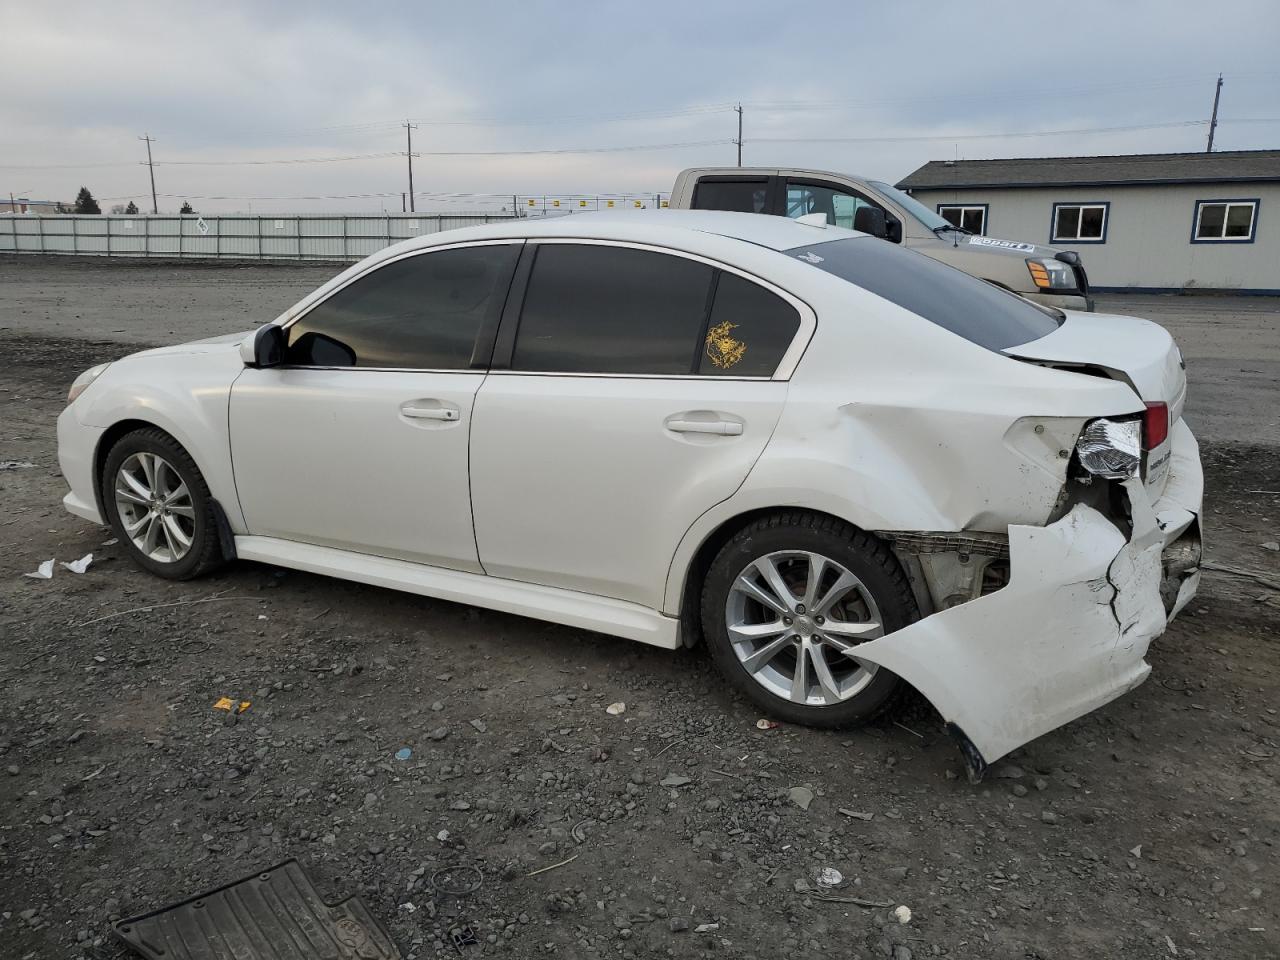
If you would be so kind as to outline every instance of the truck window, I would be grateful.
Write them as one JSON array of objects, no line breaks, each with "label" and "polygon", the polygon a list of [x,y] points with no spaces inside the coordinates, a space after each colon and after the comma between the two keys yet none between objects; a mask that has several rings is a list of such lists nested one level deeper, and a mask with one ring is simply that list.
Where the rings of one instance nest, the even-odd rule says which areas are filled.
[{"label": "truck window", "polygon": [[762,178],[729,180],[723,179],[700,180],[696,187],[692,205],[693,209],[756,213],[766,213],[768,181]]},{"label": "truck window", "polygon": [[786,215],[792,219],[815,213],[824,213],[829,224],[853,230],[858,207],[868,206],[879,207],[863,197],[848,191],[843,191],[827,186],[791,181],[787,185]]}]

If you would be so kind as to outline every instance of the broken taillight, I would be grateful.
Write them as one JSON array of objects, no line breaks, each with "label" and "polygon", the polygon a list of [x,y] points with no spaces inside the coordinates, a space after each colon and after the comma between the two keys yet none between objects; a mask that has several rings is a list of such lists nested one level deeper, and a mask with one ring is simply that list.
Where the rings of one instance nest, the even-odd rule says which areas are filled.
[{"label": "broken taillight", "polygon": [[1169,428],[1169,413],[1167,404],[1163,402],[1147,402],[1143,420],[1143,449],[1149,451],[1154,449],[1163,443],[1168,438]]}]

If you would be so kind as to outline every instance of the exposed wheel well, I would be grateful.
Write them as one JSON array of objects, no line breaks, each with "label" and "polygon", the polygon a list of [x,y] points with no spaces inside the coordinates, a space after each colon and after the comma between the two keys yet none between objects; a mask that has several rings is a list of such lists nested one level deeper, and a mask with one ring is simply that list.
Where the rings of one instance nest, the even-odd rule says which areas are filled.
[{"label": "exposed wheel well", "polygon": [[[121,438],[138,430],[149,430],[161,433],[183,449],[188,449],[168,431],[151,422],[137,419],[127,419],[112,425],[101,436],[94,454],[93,474],[95,497],[100,516],[105,520],[108,516],[103,487],[103,476],[106,460],[111,450]],[[211,499],[216,525],[216,530],[220,551],[226,560],[236,560],[234,536],[224,509],[215,497]]]},{"label": "exposed wheel well", "polygon": [[700,590],[707,573],[719,552],[740,530],[762,517],[784,511],[791,514],[799,513],[828,518],[847,524],[846,520],[826,512],[779,505],[749,511],[728,519],[710,533],[698,548],[685,573],[680,605],[681,635],[686,646],[693,646],[702,641]]},{"label": "exposed wheel well", "polygon": [[107,517],[103,488],[103,472],[107,456],[114,445],[125,435],[141,429],[159,430],[168,436],[172,436],[155,424],[147,421],[132,419],[118,422],[107,429],[100,438],[94,456],[93,471],[94,489],[100,516]]}]

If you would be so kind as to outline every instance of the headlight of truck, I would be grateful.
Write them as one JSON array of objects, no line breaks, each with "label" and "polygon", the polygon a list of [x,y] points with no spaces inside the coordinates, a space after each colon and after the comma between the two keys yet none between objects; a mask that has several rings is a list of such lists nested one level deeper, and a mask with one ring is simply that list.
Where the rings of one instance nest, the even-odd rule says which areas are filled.
[{"label": "headlight of truck", "polygon": [[1122,480],[1137,476],[1141,462],[1141,423],[1137,420],[1115,420],[1100,418],[1091,421],[1086,425],[1077,442],[1076,448],[1080,464],[1089,474],[1101,478]]},{"label": "headlight of truck", "polygon": [[74,402],[108,367],[110,363],[103,363],[87,369],[73,381],[68,394],[68,405]]},{"label": "headlight of truck", "polygon": [[1078,285],[1074,270],[1068,263],[1051,258],[1046,259],[1026,259],[1027,266],[1036,287],[1043,290],[1076,290]]}]

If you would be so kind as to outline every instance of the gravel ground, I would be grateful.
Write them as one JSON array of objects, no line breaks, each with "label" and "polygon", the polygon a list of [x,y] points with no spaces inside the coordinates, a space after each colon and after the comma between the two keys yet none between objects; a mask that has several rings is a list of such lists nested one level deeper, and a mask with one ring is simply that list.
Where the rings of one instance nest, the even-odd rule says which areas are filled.
[{"label": "gravel ground", "polygon": [[[1152,649],[1153,679],[1128,696],[1019,750],[979,786],[970,786],[935,714],[917,699],[871,727],[837,734],[785,726],[760,732],[755,711],[724,688],[699,650],[672,653],[573,629],[245,562],[202,580],[177,585],[141,574],[108,534],[62,512],[53,423],[76,372],[142,344],[210,335],[275,315],[333,268],[155,266],[0,258],[0,460],[29,464],[0,474],[0,940],[1,957],[119,957],[107,924],[298,857],[331,900],[358,893],[387,924],[406,957],[456,956],[449,931],[468,924],[481,941],[464,954],[507,957],[1004,958],[1259,958],[1280,956],[1278,602],[1280,518],[1280,454],[1275,436],[1280,304],[1134,297],[1101,305],[1168,321],[1185,346],[1194,390],[1188,414],[1204,445],[1209,558],[1271,580],[1207,572],[1200,598]],[[459,863],[481,869],[481,888],[460,900],[433,893],[432,874]],[[49,557],[69,560],[91,552],[90,571],[38,581],[21,576]],[[844,875],[838,888],[819,890],[814,874],[829,866]],[[211,707],[222,696],[252,704],[238,716]],[[1226,378],[1233,365],[1259,374]]]}]

